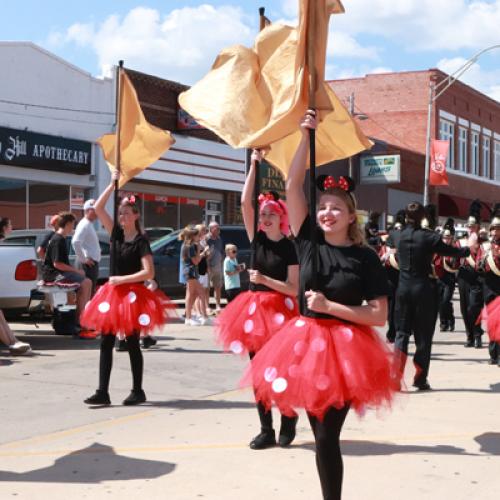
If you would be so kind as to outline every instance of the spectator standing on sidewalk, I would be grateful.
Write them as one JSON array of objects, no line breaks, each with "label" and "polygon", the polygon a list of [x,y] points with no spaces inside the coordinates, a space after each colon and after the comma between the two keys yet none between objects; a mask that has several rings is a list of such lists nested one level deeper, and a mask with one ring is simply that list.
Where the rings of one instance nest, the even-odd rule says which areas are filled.
[{"label": "spectator standing on sidewalk", "polygon": [[243,265],[238,263],[237,256],[237,247],[233,244],[227,244],[225,247],[225,251],[226,255],[223,266],[224,272],[224,285],[228,303],[232,301],[241,291],[240,277],[239,274],[244,270]]},{"label": "spectator standing on sidewalk", "polygon": [[216,313],[221,312],[220,300],[221,302],[221,293],[223,278],[222,268],[224,256],[224,244],[220,236],[220,226],[216,221],[212,221],[209,225],[209,237],[207,240],[207,244],[210,250],[210,253],[207,262],[209,282],[214,289],[214,293],[216,305]]},{"label": "spectator standing on sidewalk", "polygon": [[197,300],[195,308],[199,311],[199,319],[208,313],[209,299],[209,295],[210,291],[208,273],[207,259],[209,255],[209,251],[207,243],[208,230],[205,224],[198,224],[194,227],[199,231],[200,239],[198,244],[200,251],[200,261],[198,264],[199,282],[202,288],[202,292],[203,292]]},{"label": "spectator standing on sidewalk", "polygon": [[80,266],[81,266],[86,276],[92,283],[91,293],[91,297],[94,295],[96,288],[99,271],[99,263],[101,259],[101,251],[97,234],[93,224],[98,219],[94,207],[95,199],[89,199],[83,204],[84,216],[77,225],[72,240],[72,244]]}]

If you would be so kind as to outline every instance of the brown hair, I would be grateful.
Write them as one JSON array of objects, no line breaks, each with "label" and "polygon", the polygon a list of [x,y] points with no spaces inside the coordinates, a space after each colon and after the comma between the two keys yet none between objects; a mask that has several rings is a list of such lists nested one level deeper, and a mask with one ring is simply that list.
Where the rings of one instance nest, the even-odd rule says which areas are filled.
[{"label": "brown hair", "polygon": [[[128,198],[123,198],[119,206],[119,208],[130,207],[131,209],[134,214],[138,214],[140,216],[141,213],[138,206],[136,202],[132,203]],[[140,222],[140,217],[135,220],[135,227],[138,233],[141,234],[143,233],[142,228]]]},{"label": "brown hair", "polygon": [[341,199],[346,205],[350,214],[355,216],[353,222],[349,223],[347,237],[356,245],[360,246],[365,244],[365,238],[363,232],[358,224],[355,199],[352,194],[338,187],[324,190],[320,195],[319,199],[325,195],[332,195]]},{"label": "brown hair", "polygon": [[2,217],[1,219],[0,217],[0,237],[4,237],[5,235],[5,230],[9,225],[11,221],[10,218],[6,217]]},{"label": "brown hair", "polygon": [[67,211],[63,211],[58,213],[58,217],[56,225],[56,229],[63,228],[69,223],[71,222],[75,222],[76,221],[76,217],[72,213]]},{"label": "brown hair", "polygon": [[194,237],[198,235],[199,231],[195,226],[189,225],[183,229],[179,235],[179,240],[183,241],[184,245],[188,246],[192,245]]}]

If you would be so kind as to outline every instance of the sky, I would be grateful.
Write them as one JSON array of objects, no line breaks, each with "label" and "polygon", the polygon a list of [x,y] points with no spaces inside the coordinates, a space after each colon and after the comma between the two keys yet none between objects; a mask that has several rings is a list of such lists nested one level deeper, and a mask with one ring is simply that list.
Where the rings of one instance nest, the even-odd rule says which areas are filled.
[{"label": "sky", "polygon": [[[111,67],[123,58],[127,67],[186,84],[193,84],[207,72],[221,48],[237,44],[251,46],[258,30],[258,8],[264,6],[271,21],[295,25],[297,20],[298,0],[87,0],[80,2],[64,0],[0,0],[1,23],[0,39],[32,41],[97,77],[109,76]],[[380,72],[419,70],[437,67],[451,74],[482,49],[500,43],[500,0],[342,0],[347,13],[331,18],[326,73],[327,79],[342,79]],[[466,83],[500,101],[500,48],[486,53],[460,78]]]}]

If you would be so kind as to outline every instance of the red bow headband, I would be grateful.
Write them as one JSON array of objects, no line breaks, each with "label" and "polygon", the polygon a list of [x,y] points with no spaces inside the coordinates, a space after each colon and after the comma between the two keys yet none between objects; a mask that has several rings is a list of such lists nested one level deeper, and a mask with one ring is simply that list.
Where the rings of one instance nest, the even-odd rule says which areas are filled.
[{"label": "red bow headband", "polygon": [[258,200],[259,204],[261,204],[266,201],[276,201],[274,197],[271,193],[263,193],[259,195]]},{"label": "red bow headband", "polygon": [[136,199],[134,195],[131,195],[131,196],[123,198],[122,200],[122,204],[126,204],[135,205],[136,201]]},{"label": "red bow headband", "polygon": [[323,184],[323,188],[326,190],[328,189],[339,188],[347,192],[349,192],[349,184],[348,182],[343,176],[339,177],[338,181],[335,180],[333,176],[327,176],[324,180]]}]

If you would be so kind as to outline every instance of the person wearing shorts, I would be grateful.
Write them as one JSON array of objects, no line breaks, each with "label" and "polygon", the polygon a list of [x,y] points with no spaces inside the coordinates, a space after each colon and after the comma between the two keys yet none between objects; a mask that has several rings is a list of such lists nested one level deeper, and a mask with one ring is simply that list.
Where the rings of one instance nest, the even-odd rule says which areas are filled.
[{"label": "person wearing shorts", "polygon": [[213,220],[209,225],[209,237],[207,241],[207,244],[210,250],[209,256],[207,261],[209,282],[214,289],[214,293],[216,305],[216,312],[220,312],[221,291],[223,283],[223,277],[222,266],[225,254],[224,249],[224,244],[220,236],[220,227],[218,223]]}]

